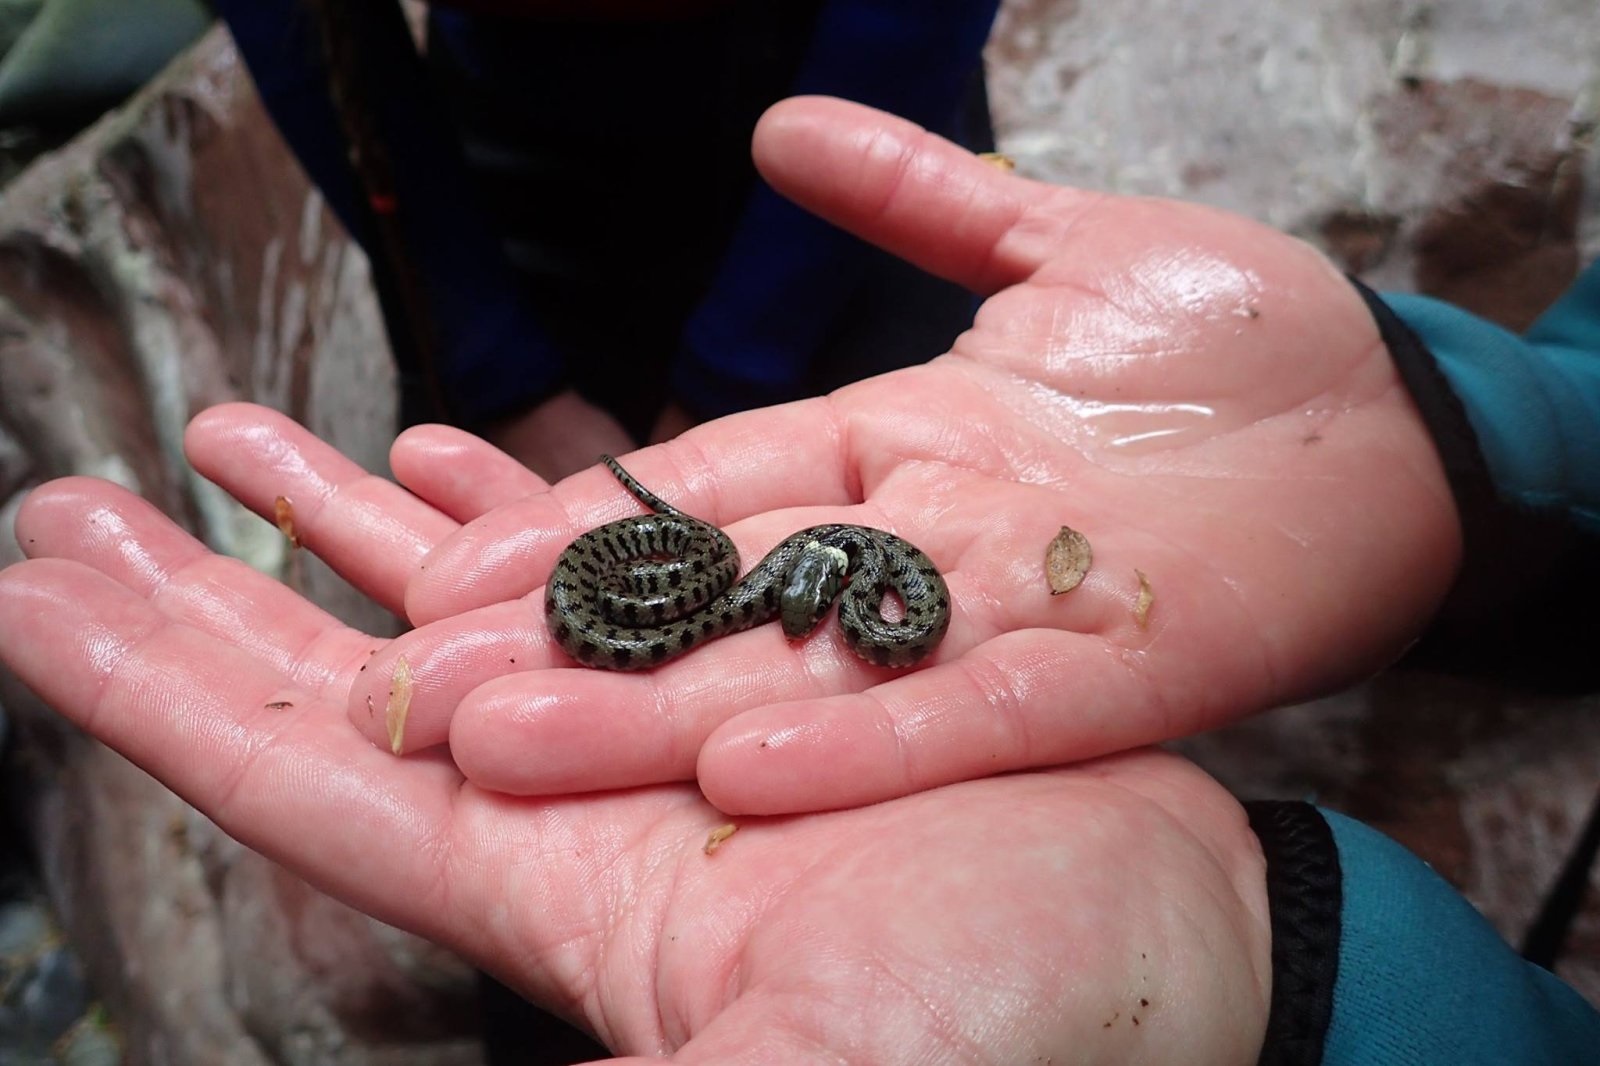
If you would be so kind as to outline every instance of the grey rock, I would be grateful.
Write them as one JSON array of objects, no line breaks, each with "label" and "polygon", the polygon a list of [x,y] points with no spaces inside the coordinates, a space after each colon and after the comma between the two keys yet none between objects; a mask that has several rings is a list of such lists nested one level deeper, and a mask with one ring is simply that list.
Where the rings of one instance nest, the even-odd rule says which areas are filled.
[{"label": "grey rock", "polygon": [[[225,35],[216,32],[129,103],[7,185],[0,203],[0,443],[0,472],[11,495],[0,515],[13,515],[17,494],[47,478],[80,472],[111,478],[139,492],[213,544],[287,580],[348,621],[374,632],[391,631],[393,620],[302,553],[289,554],[274,527],[245,512],[189,469],[181,454],[181,430],[191,414],[220,401],[247,398],[285,410],[376,470],[383,470],[394,419],[394,379],[362,256],[338,227],[272,130]],[[46,885],[67,936],[135,1064],[348,1064],[352,1066],[465,1066],[480,1060],[473,1010],[476,977],[457,959],[334,903],[230,839],[138,769],[65,725],[11,679],[0,677],[0,695],[12,718]],[[69,1032],[81,1061],[94,1062],[106,1041],[82,1024]]]}]

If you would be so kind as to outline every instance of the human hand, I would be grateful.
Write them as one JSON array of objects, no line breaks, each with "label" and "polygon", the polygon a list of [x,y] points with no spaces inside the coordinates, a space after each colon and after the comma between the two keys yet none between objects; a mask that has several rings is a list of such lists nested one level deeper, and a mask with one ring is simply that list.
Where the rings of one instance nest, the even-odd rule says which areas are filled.
[{"label": "human hand", "polygon": [[[71,719],[165,782],[234,836],[355,907],[453,948],[534,999],[587,1027],[618,1052],[693,1062],[842,1061],[1224,1063],[1254,1061],[1264,1030],[1271,976],[1263,862],[1240,809],[1220,787],[1181,759],[1148,750],[1048,772],[957,784],[867,808],[799,818],[749,819],[710,856],[702,845],[724,819],[689,785],[667,785],[579,797],[516,798],[474,787],[437,751],[397,760],[368,743],[344,721],[345,695],[371,644],[263,575],[208,552],[135,497],[106,483],[75,479],[41,489],[18,515],[19,534],[36,558],[0,573],[0,652],[22,680]],[[391,513],[383,527],[398,543],[427,541],[428,532]],[[402,570],[378,582],[398,596]],[[427,432],[443,448],[449,433]]]},{"label": "human hand", "polygon": [[[837,101],[799,100],[775,108],[758,129],[756,155],[769,180],[807,206],[931,270],[991,294],[972,330],[932,364],[862,382],[822,398],[711,422],[626,460],[643,483],[690,513],[727,527],[750,560],[794,530],[824,520],[889,528],[926,550],[948,575],[956,612],[948,637],[927,668],[896,675],[860,663],[827,625],[803,646],[787,646],[774,625],[717,641],[648,674],[623,675],[571,668],[545,633],[541,589],[561,549],[580,532],[638,509],[601,468],[545,491],[535,482],[477,493],[470,508],[437,497],[427,449],[402,438],[395,459],[408,488],[466,526],[423,554],[365,564],[417,567],[403,606],[419,628],[378,654],[351,696],[351,717],[379,743],[388,681],[402,656],[417,680],[404,742],[410,751],[447,741],[469,780],[510,793],[556,793],[690,778],[727,812],[770,813],[863,803],[998,771],[1083,759],[1213,727],[1254,711],[1340,687],[1388,663],[1420,630],[1448,587],[1461,552],[1454,510],[1440,463],[1363,305],[1337,270],[1307,245],[1232,215],[1180,203],[1099,195],[1023,181],[892,118]],[[193,435],[197,463],[261,512],[299,483],[271,467],[277,453],[301,446],[287,431],[218,416]],[[1044,547],[1064,524],[1088,535],[1095,565],[1078,590],[1052,598],[1041,573]],[[447,464],[457,480],[498,460],[467,444]],[[330,521],[310,533],[337,556],[340,530]],[[1141,625],[1137,571],[1146,575],[1154,601]],[[343,492],[336,476],[305,492]]]},{"label": "human hand", "polygon": [[[665,406],[652,426],[649,443],[659,443],[667,441],[687,431],[697,424],[697,420],[676,402],[672,401]],[[613,452],[600,454],[618,454]]]},{"label": "human hand", "polygon": [[533,408],[496,426],[485,434],[485,438],[545,480],[555,481],[592,465],[597,455],[624,453],[633,449],[635,443],[626,430],[609,413],[598,408],[569,389],[549,398]]}]

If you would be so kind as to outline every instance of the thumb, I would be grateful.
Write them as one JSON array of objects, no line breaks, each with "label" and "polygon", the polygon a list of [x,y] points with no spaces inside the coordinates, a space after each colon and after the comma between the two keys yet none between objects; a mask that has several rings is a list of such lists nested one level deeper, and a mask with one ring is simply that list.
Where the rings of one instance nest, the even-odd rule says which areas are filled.
[{"label": "thumb", "polygon": [[852,102],[822,97],[798,97],[778,103],[763,116],[754,133],[753,157],[764,178],[780,193],[831,222],[931,272],[986,295],[1022,281],[1061,247],[1071,215],[1103,196],[1024,180],[905,120]]}]

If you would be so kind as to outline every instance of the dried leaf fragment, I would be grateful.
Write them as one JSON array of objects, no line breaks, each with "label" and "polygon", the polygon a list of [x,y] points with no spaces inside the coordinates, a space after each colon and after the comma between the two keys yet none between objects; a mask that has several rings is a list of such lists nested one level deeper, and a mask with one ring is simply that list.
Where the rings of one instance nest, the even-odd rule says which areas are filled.
[{"label": "dried leaf fragment", "polygon": [[733,823],[726,823],[712,830],[708,835],[703,847],[705,855],[711,855],[729,838],[737,832],[738,826]]},{"label": "dried leaf fragment", "polygon": [[398,657],[394,668],[386,708],[386,724],[392,753],[399,756],[403,745],[405,725],[413,692],[412,674],[408,662],[402,657]]},{"label": "dried leaf fragment", "polygon": [[1133,616],[1137,626],[1141,629],[1147,628],[1149,612],[1154,600],[1154,595],[1149,580],[1143,572],[1135,568],[1134,572],[1138,580],[1140,590],[1133,608]]},{"label": "dried leaf fragment", "polygon": [[277,526],[288,540],[292,548],[298,549],[301,545],[295,526],[292,502],[287,497],[279,495],[274,500],[274,513]]},{"label": "dried leaf fragment", "polygon": [[1058,595],[1069,591],[1078,586],[1086,575],[1092,563],[1092,554],[1089,542],[1084,535],[1066,526],[1062,526],[1059,533],[1049,543],[1045,557],[1045,571],[1051,594]]}]

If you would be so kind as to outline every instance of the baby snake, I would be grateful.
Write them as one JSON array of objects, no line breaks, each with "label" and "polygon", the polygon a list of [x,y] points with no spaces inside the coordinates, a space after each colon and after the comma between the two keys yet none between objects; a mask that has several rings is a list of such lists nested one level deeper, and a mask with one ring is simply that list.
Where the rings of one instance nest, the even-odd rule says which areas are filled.
[{"label": "baby snake", "polygon": [[[926,553],[890,533],[858,525],[832,524],[811,527],[787,537],[736,585],[740,557],[729,537],[717,527],[681,512],[642,486],[608,455],[600,460],[653,514],[614,521],[578,536],[560,555],[547,586],[545,608],[549,629],[564,652],[586,666],[631,671],[664,663],[705,642],[780,617],[786,635],[795,640],[812,632],[838,597],[841,628],[847,645],[867,663],[896,667],[914,664],[932,651],[945,634],[951,617],[947,585]],[[882,599],[891,587],[905,606],[902,621],[888,621],[881,613]]]}]

